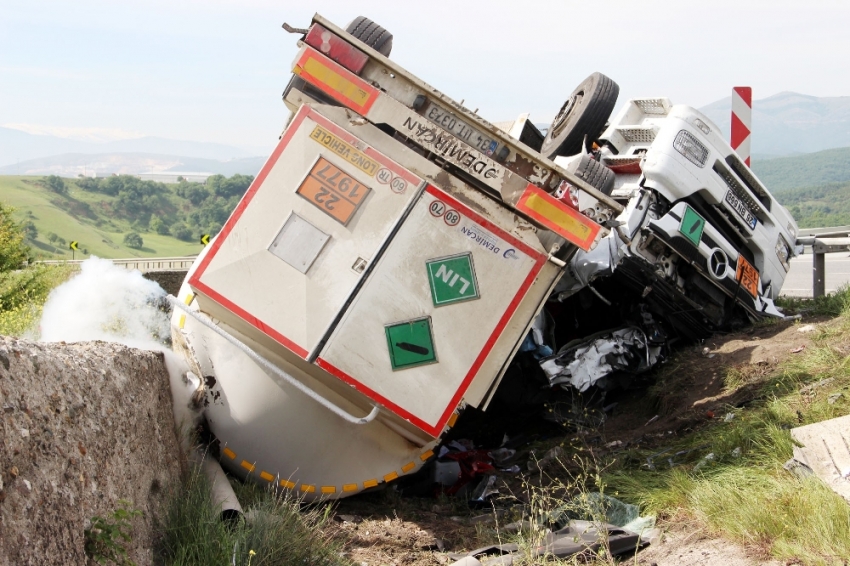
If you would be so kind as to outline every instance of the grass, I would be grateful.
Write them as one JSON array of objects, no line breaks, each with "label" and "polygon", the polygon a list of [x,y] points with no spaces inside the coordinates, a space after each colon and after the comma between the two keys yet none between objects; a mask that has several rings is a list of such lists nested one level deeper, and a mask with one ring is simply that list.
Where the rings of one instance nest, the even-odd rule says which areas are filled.
[{"label": "grass", "polygon": [[76,270],[70,266],[51,266],[35,265],[22,270],[0,273],[0,335],[15,336],[37,336],[37,326],[44,305],[51,290],[68,279]]},{"label": "grass", "polygon": [[[103,218],[97,214],[101,202],[115,199],[107,195],[86,192],[69,183],[70,188],[68,202],[88,204],[97,216],[93,219],[58,204],[63,199],[40,184],[41,177],[15,176],[0,176],[0,194],[4,203],[15,207],[15,216],[19,221],[31,220],[38,230],[37,240],[27,240],[34,253],[44,259],[72,259],[72,254],[67,243],[74,241],[80,242],[80,249],[86,248],[90,255],[107,258],[152,257],[170,257],[197,254],[201,248],[200,244],[182,241],[170,236],[159,235],[154,232],[139,232],[144,240],[143,249],[134,249],[123,244],[123,238],[126,233],[137,230],[131,227],[129,222],[115,218]],[[46,237],[51,231],[67,241],[66,246],[58,247],[50,243]],[[80,252],[76,252],[76,260],[87,257]]]},{"label": "grass", "polygon": [[[823,313],[841,313],[831,323],[825,324],[814,339],[814,346],[782,363],[764,375],[745,375],[740,369],[732,368],[727,375],[726,388],[757,385],[755,400],[744,409],[728,408],[735,415],[729,422],[717,422],[673,442],[674,451],[691,450],[677,466],[671,468],[665,463],[652,470],[644,466],[651,451],[634,450],[606,463],[608,467],[601,475],[605,484],[618,491],[619,497],[669,521],[687,521],[703,526],[709,533],[754,547],[764,554],[783,560],[815,565],[843,563],[850,555],[850,509],[846,501],[816,478],[798,479],[781,467],[792,455],[793,443],[790,428],[846,415],[850,409],[850,290],[846,288],[828,298],[796,306]],[[840,392],[844,395],[830,404],[829,396]],[[713,459],[703,460],[707,454],[714,454]],[[817,383],[819,387],[805,387]]]},{"label": "grass", "polygon": [[197,566],[218,565],[255,566],[288,566],[307,563],[312,566],[354,566],[340,555],[341,542],[330,538],[325,529],[330,511],[330,507],[318,505],[302,510],[300,501],[289,494],[278,495],[255,486],[240,484],[236,486],[247,519],[240,522],[223,522],[219,517],[220,510],[212,499],[209,480],[196,468],[186,477],[182,486],[172,494],[170,506],[160,527],[161,537],[160,556],[167,566]]}]

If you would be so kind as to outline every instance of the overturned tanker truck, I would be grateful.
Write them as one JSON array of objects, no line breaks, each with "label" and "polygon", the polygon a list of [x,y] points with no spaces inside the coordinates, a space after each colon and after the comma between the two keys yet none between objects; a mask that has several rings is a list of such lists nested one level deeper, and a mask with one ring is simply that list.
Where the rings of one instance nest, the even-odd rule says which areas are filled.
[{"label": "overturned tanker truck", "polygon": [[[795,228],[793,221],[719,139],[711,123],[659,99],[660,111],[635,112],[642,102],[631,101],[623,118],[602,134],[617,99],[617,84],[595,73],[572,95],[545,136],[525,118],[501,130],[388,59],[393,36],[371,20],[360,16],[343,29],[316,14],[309,29],[285,28],[302,36],[283,101],[293,113],[279,143],[220,232],[197,259],[173,302],[172,347],[186,358],[202,412],[223,467],[238,476],[315,499],[347,497],[416,472],[434,456],[433,449],[467,406],[487,409],[513,359],[550,320],[577,319],[565,340],[594,334],[606,314],[619,323],[638,312],[642,343],[678,329],[675,310],[705,308],[682,324],[683,330],[710,331],[740,318],[779,313],[771,305],[782,284]],[[569,382],[572,348],[544,358],[541,365],[553,384]],[[589,298],[604,301],[609,311],[592,323],[579,323],[577,311],[590,308]],[[625,137],[626,126],[653,132],[651,138]],[[605,297],[607,283],[629,290],[621,295]],[[663,327],[646,334],[656,318]],[[698,238],[690,227],[701,218]],[[726,185],[737,200],[721,193]]]},{"label": "overturned tanker truck", "polygon": [[[432,449],[466,406],[486,407],[504,372],[576,250],[590,250],[609,231],[600,223],[622,212],[622,206],[577,175],[563,169],[388,59],[392,36],[370,20],[359,17],[344,30],[316,14],[309,29],[303,29],[284,102],[293,113],[280,141],[222,230],[196,260],[173,304],[173,348],[185,356],[197,381],[205,420],[217,443],[221,463],[228,471],[263,484],[293,490],[309,499],[346,497],[414,472],[432,457]],[[583,214],[551,195],[566,182],[591,204]]]}]

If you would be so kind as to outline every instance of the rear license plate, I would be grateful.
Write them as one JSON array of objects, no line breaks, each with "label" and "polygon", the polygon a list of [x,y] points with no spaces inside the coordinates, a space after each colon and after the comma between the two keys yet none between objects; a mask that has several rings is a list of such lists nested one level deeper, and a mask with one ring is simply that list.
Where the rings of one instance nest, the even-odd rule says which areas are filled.
[{"label": "rear license plate", "polygon": [[725,199],[727,203],[744,221],[748,225],[751,230],[754,230],[758,220],[745,204],[736,196],[732,190],[728,190]]},{"label": "rear license plate", "polygon": [[498,142],[490,136],[484,135],[453,114],[431,103],[425,113],[427,119],[453,134],[461,140],[489,156],[493,154],[498,146]]}]

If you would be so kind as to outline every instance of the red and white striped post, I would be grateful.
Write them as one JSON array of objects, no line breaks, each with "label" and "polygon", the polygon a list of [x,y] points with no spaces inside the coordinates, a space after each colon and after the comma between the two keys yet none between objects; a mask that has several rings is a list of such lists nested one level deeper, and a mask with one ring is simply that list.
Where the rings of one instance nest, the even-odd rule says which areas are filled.
[{"label": "red and white striped post", "polygon": [[731,103],[731,146],[737,153],[747,166],[750,166],[751,154],[752,102],[752,87],[733,87]]}]

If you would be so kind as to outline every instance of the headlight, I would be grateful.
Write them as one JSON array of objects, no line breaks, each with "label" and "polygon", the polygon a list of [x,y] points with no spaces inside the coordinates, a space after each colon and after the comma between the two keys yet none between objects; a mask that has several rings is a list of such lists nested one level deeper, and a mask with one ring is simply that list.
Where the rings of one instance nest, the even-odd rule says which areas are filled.
[{"label": "headlight", "polygon": [[786,272],[790,269],[790,263],[791,251],[790,247],[786,242],[782,236],[780,235],[777,241],[776,246],[776,253],[778,258],[782,264]]},{"label": "headlight", "polygon": [[700,167],[704,167],[706,163],[709,152],[707,147],[701,143],[698,139],[686,130],[681,130],[677,135],[674,141],[674,148],[691,162]]}]

